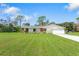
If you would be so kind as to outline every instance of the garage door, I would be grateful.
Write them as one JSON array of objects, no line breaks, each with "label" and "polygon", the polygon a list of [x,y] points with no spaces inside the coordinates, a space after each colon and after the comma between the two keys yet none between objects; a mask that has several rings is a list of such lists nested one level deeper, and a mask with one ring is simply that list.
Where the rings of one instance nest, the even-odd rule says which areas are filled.
[{"label": "garage door", "polygon": [[53,30],[52,32],[56,34],[57,33],[64,34],[66,32],[63,30]]}]

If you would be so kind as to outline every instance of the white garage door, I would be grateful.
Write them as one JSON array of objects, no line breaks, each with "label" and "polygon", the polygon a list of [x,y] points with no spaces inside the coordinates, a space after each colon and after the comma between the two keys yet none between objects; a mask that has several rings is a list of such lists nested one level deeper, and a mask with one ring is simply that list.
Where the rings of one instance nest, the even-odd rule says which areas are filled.
[{"label": "white garage door", "polygon": [[63,30],[53,30],[52,32],[56,34],[57,33],[64,34],[66,32]]}]

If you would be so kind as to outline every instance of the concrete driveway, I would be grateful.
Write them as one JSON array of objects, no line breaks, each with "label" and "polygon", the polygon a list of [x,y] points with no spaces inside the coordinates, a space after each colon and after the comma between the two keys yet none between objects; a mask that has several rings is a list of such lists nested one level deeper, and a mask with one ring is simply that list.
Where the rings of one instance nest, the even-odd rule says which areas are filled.
[{"label": "concrete driveway", "polygon": [[54,34],[65,38],[73,40],[79,42],[79,36],[69,35],[69,34],[57,33],[52,33]]}]

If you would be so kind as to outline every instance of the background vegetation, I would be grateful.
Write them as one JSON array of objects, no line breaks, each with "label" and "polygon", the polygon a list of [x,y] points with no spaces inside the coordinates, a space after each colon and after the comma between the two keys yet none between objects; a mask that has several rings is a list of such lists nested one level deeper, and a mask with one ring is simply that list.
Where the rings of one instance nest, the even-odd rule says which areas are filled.
[{"label": "background vegetation", "polygon": [[[20,32],[21,31],[21,27],[24,26],[30,26],[30,22],[29,24],[28,22],[22,23],[25,19],[25,16],[23,15],[17,15],[16,18],[15,16],[13,21],[11,18],[12,17],[7,17],[7,20],[1,19],[0,20],[0,32]],[[66,32],[72,32],[76,31],[76,23],[72,22],[64,22],[56,25],[59,25],[65,27]],[[51,24],[56,24],[56,23],[52,21],[53,22],[49,22],[49,20],[45,17],[47,16],[39,16],[37,20],[37,24],[36,22],[35,26],[43,26]],[[79,23],[79,16],[77,19],[76,17],[77,23],[78,25]]]}]

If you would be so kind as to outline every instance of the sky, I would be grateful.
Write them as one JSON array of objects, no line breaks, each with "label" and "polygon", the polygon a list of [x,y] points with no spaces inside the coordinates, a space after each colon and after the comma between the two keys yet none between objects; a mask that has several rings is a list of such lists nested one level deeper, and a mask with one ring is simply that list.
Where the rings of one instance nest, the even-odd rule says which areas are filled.
[{"label": "sky", "polygon": [[15,16],[19,14],[21,14],[25,16],[26,16],[26,22],[28,22],[32,25],[36,24],[38,22],[36,22],[39,16],[46,16],[47,20],[49,20],[51,22],[52,21],[56,23],[69,22],[75,22],[76,21],[75,18],[79,16],[79,4],[67,3],[5,3],[7,4],[1,3],[0,6],[0,18],[7,18],[5,17],[10,16],[13,20],[14,16]]}]

